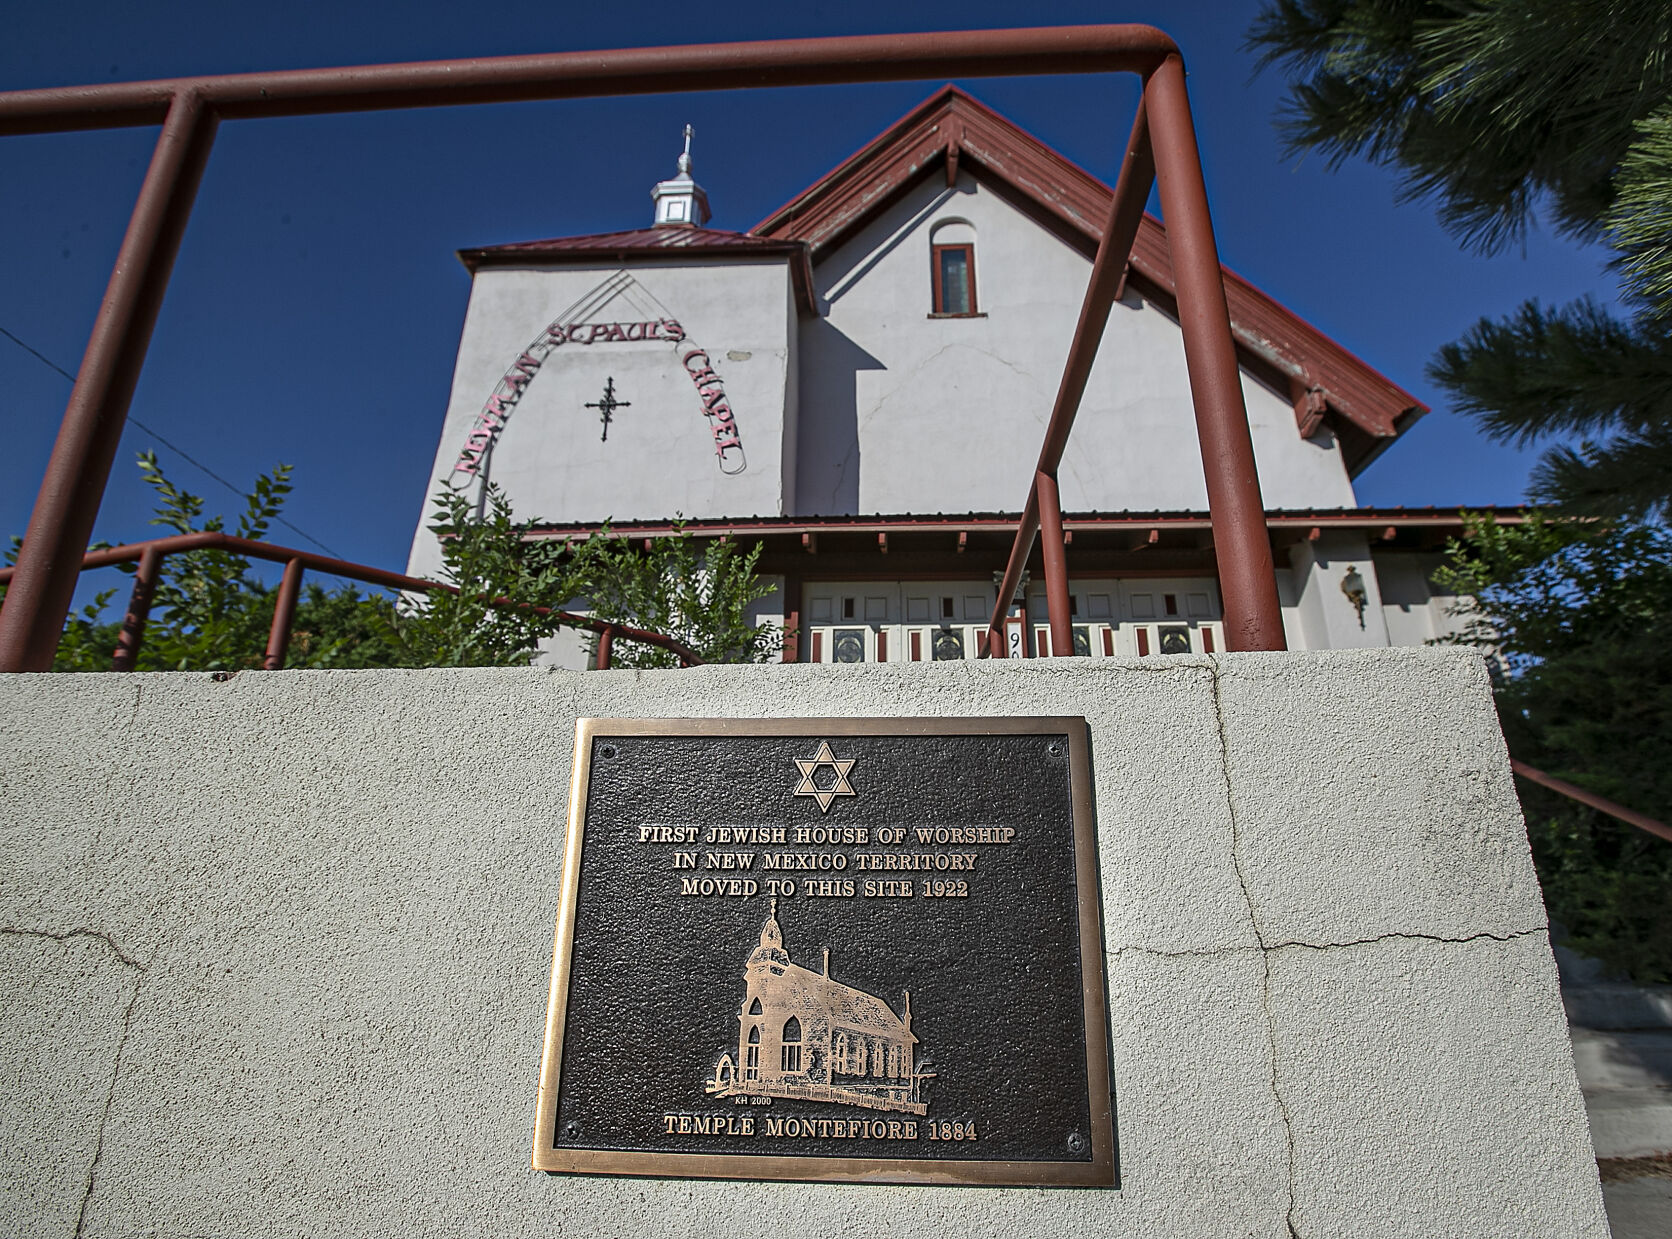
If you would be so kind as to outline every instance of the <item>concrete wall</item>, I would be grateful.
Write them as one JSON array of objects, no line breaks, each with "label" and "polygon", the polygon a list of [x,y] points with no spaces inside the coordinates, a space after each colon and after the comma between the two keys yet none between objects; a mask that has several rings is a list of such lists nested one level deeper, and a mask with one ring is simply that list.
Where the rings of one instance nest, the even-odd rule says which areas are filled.
[{"label": "concrete wall", "polygon": [[[484,404],[512,363],[553,322],[633,322],[671,315],[689,335],[680,345],[663,340],[564,345],[554,348],[525,390],[495,448],[485,474],[506,491],[519,518],[562,522],[783,514],[793,500],[795,388],[792,357],[794,309],[787,264],[781,259],[732,262],[640,262],[631,266],[632,283],[608,300],[587,299],[622,268],[614,266],[484,270],[474,280],[431,483],[449,474]],[[692,347],[701,347],[720,376],[740,430],[746,468],[723,473],[703,403],[679,358]],[[426,502],[407,571],[427,575],[439,563]],[[591,408],[612,376],[621,408],[603,441],[599,413]]]},{"label": "concrete wall", "polygon": [[[34,1236],[603,1235],[1130,1235],[1138,1238],[1606,1235],[1540,899],[1480,661],[1457,652],[1386,650],[1171,660],[701,669],[643,675],[532,670],[12,677],[0,681],[0,1114],[0,1233]],[[546,1177],[528,1169],[575,716],[1041,715],[1084,714],[1091,723],[1122,1189],[976,1189]]]},{"label": "concrete wall", "polygon": [[[1378,647],[1391,644],[1378,579],[1366,536],[1361,531],[1325,529],[1317,539],[1295,543],[1289,550],[1291,577],[1296,593],[1295,617],[1302,639],[1297,646],[1308,649],[1344,649]],[[1367,596],[1361,612],[1341,587],[1350,571],[1357,570]]]},{"label": "concrete wall", "polygon": [[[829,315],[801,326],[801,447],[797,507],[804,514],[1015,511],[1026,495],[1026,466],[1037,457],[1091,268],[1087,260],[965,172],[954,191],[935,181],[921,186],[817,265],[815,279]],[[1206,496],[1179,328],[1165,313],[1130,292],[1114,309],[1061,469],[1062,503],[1067,510],[1206,509]],[[1273,508],[1353,507],[1354,495],[1338,448],[1327,431],[1302,441],[1288,398],[1243,375],[1265,505]],[[931,319],[930,242],[934,227],[955,218],[974,229],[978,318]]]},{"label": "concrete wall", "polygon": [[1437,592],[1431,576],[1446,560],[1440,553],[1381,551],[1375,554],[1375,566],[1384,620],[1391,645],[1416,645],[1460,631],[1464,622],[1454,611],[1460,600],[1454,595]]}]

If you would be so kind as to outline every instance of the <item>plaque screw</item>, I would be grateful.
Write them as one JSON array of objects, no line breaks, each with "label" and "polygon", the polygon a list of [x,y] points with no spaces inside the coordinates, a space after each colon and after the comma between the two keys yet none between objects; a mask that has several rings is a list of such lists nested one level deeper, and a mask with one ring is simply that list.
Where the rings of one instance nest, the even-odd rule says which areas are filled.
[{"label": "plaque screw", "polygon": [[599,750],[601,756],[607,759],[612,759],[617,756],[617,750],[614,746],[606,745]]},{"label": "plaque screw", "polygon": [[572,1139],[578,1136],[580,1131],[580,1124],[574,1120],[570,1120],[563,1125],[563,1134],[567,1137]]},{"label": "plaque screw", "polygon": [[1060,757],[1063,751],[1061,743],[1053,743],[1048,746],[1048,754],[1053,757]]},{"label": "plaque screw", "polygon": [[1085,1149],[1085,1139],[1079,1132],[1073,1132],[1068,1136],[1067,1145],[1069,1152],[1078,1154]]}]

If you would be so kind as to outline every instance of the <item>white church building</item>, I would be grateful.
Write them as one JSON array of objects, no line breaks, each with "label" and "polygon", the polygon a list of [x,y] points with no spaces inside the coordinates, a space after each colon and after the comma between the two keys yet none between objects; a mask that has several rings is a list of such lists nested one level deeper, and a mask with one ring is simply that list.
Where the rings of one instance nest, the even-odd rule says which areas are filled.
[{"label": "white church building", "polygon": [[[695,536],[763,543],[762,570],[777,588],[760,613],[787,625],[784,659],[825,663],[973,658],[985,630],[1069,346],[1111,189],[958,88],[947,86],[746,234],[709,229],[707,194],[692,178],[688,143],[675,177],[656,186],[650,227],[460,251],[474,279],[433,476],[474,495],[489,478],[551,537],[581,535],[607,520],[618,533],[642,538],[666,532],[677,516]],[[1290,649],[1419,644],[1450,629],[1449,601],[1429,583],[1445,538],[1461,529],[1456,511],[1358,508],[1352,480],[1427,410],[1418,400],[1229,270],[1227,293]],[[1094,658],[1224,650],[1213,543],[1163,225],[1145,217],[1059,474],[1076,652]],[[1030,580],[1012,606],[1011,655],[1050,655],[1039,548]],[[407,571],[432,576],[441,561],[425,505]],[[579,642],[554,651],[559,662],[583,665]]]}]

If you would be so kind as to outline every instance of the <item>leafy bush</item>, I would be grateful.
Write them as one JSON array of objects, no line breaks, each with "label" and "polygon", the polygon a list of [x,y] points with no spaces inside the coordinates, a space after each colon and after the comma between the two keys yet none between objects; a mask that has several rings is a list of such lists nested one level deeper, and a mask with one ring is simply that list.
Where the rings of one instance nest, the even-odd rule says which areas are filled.
[{"label": "leafy bush", "polygon": [[[626,539],[594,540],[589,591],[591,612],[598,618],[670,635],[688,645],[704,662],[764,662],[778,655],[783,632],[778,625],[752,625],[746,615],[750,604],[775,592],[754,574],[763,548],[759,543],[744,551],[731,541],[710,544],[702,551],[682,526],[673,538],[654,539],[642,553]],[[612,645],[612,664],[638,668],[671,667],[679,664],[672,652],[634,642]],[[588,646],[595,651],[598,643],[595,635]]]},{"label": "leafy bush", "polygon": [[[246,557],[222,550],[200,549],[170,555],[164,560],[136,665],[136,670],[238,671],[262,666],[277,590],[256,578]],[[396,650],[389,636],[395,608],[389,599],[345,585],[329,592],[317,584],[305,584],[293,620],[286,666],[297,668],[395,666]],[[104,615],[118,591],[110,588],[68,618],[52,668],[61,671],[108,671],[121,623]],[[143,452],[138,459],[141,474],[157,493],[158,503],[152,522],[170,533],[227,532],[223,516],[203,517],[204,499],[176,486],[164,473],[153,452]],[[237,521],[236,537],[263,540],[292,488],[289,467],[282,465],[258,478]],[[131,577],[137,569],[131,562],[117,567]],[[9,560],[15,560],[19,539],[13,538]]]},{"label": "leafy bush", "polygon": [[[430,528],[440,540],[443,562],[440,580],[458,590],[457,594],[440,591],[402,601],[389,628],[403,666],[526,666],[540,642],[560,630],[562,623],[534,608],[560,608],[587,591],[596,554],[591,540],[574,548],[554,540],[530,540],[525,537],[534,522],[515,522],[502,491],[490,486],[481,520],[474,518],[470,501],[456,492],[444,489],[435,496],[435,518]],[[523,606],[494,605],[495,599],[511,600]]]},{"label": "leafy bush", "polygon": [[[1471,514],[1436,583],[1469,599],[1460,605],[1466,628],[1455,641],[1498,652],[1508,667],[1496,700],[1510,752],[1528,764],[1660,820],[1672,819],[1672,764],[1665,755],[1672,730],[1672,537],[1662,525],[1548,519],[1536,514],[1519,527]],[[1551,915],[1565,927],[1572,945],[1643,982],[1672,982],[1672,844],[1522,780],[1519,785],[1534,855]]]},{"label": "leafy bush", "polygon": [[[436,495],[433,524],[444,558],[439,580],[455,588],[397,600],[346,584],[332,590],[306,583],[296,609],[285,665],[292,668],[337,668],[524,665],[566,622],[540,610],[591,609],[602,619],[678,637],[706,661],[763,661],[777,651],[781,633],[774,625],[750,625],[747,607],[772,591],[755,576],[760,546],[744,551],[729,542],[700,551],[689,534],[650,540],[647,549],[603,531],[577,543],[529,536],[537,521],[515,521],[503,492],[490,485],[479,516],[466,498],[445,488]],[[256,577],[247,558],[224,550],[202,549],[169,555],[164,561],[137,663],[138,670],[244,670],[262,666],[277,590]],[[109,671],[121,624],[105,616],[117,591],[111,588],[68,618],[54,664],[55,671]],[[222,516],[204,517],[204,500],[169,481],[152,453],[142,453],[138,465],[160,501],[152,521],[174,534],[226,531]],[[287,465],[258,478],[237,521],[236,536],[262,541],[292,488]],[[677,666],[673,654],[622,639],[612,646],[615,664],[636,667]],[[118,565],[133,576],[134,564]]]}]

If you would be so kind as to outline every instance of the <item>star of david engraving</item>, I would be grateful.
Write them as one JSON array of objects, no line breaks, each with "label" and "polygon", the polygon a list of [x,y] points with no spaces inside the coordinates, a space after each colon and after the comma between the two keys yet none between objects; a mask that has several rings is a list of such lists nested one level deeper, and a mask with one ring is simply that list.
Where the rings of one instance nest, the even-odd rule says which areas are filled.
[{"label": "star of david engraving", "polygon": [[[828,812],[830,805],[837,796],[852,796],[857,795],[847,779],[856,759],[837,760],[828,742],[823,741],[813,759],[793,759],[801,774],[801,780],[794,792],[795,797],[810,796],[816,800],[822,812]],[[830,786],[821,788],[815,781],[815,776],[821,766],[831,766],[837,778]]]}]

